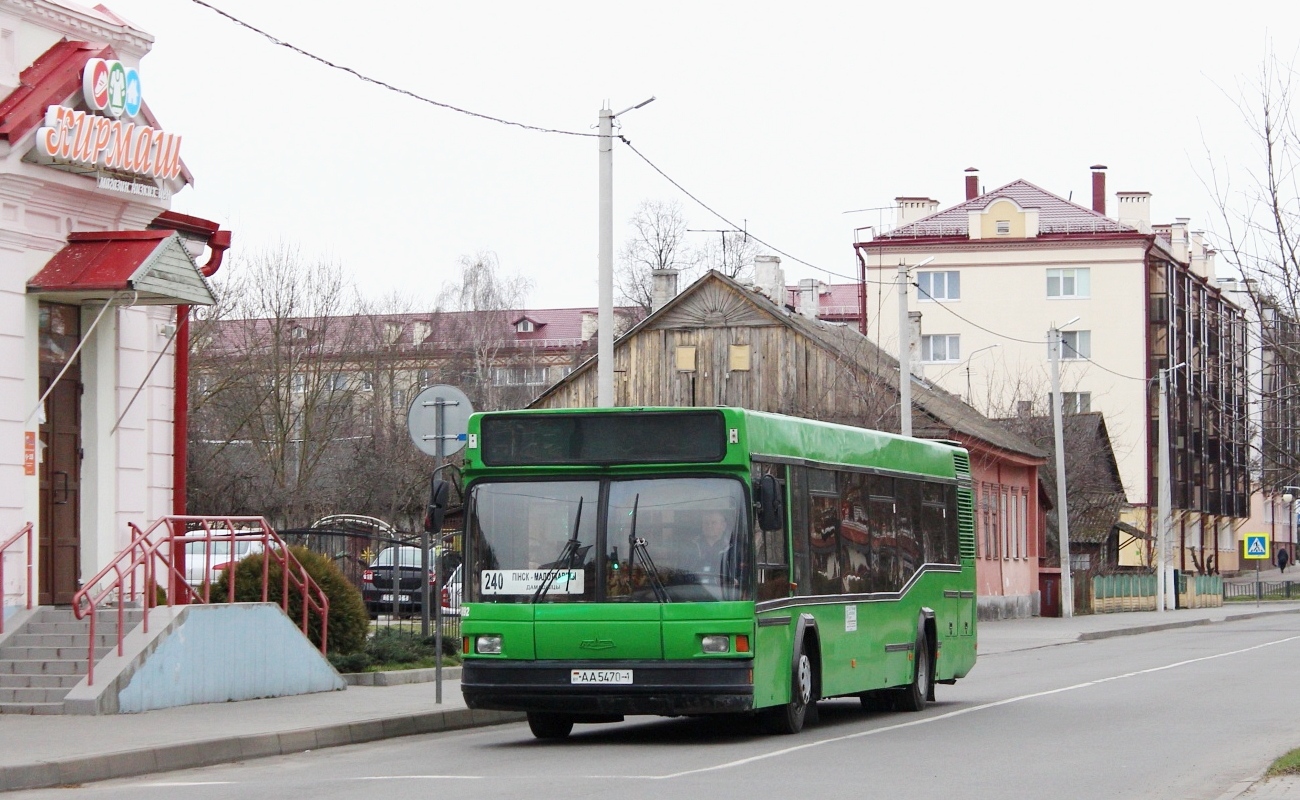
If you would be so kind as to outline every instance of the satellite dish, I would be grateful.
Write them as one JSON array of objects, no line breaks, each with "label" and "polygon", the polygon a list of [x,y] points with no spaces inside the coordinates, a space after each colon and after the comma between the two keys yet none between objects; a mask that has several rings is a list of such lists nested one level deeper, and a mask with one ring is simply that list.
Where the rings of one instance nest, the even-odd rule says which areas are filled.
[{"label": "satellite dish", "polygon": [[464,392],[455,387],[447,385],[436,385],[424,389],[414,398],[408,411],[408,432],[415,446],[423,452],[436,457],[444,457],[460,451],[466,445],[468,420],[473,411],[472,405]]}]

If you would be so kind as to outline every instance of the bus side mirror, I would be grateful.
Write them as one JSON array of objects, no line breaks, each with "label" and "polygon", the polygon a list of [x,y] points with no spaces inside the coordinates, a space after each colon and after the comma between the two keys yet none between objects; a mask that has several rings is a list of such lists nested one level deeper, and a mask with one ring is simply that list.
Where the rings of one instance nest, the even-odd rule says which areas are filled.
[{"label": "bus side mirror", "polygon": [[431,532],[441,531],[449,496],[450,483],[441,479],[433,479],[431,486],[430,502],[425,518],[425,530]]},{"label": "bus side mirror", "polygon": [[755,501],[758,507],[758,521],[760,528],[766,531],[773,531],[782,529],[785,521],[785,515],[783,499],[780,484],[776,477],[770,474],[765,474],[755,483],[754,488]]}]

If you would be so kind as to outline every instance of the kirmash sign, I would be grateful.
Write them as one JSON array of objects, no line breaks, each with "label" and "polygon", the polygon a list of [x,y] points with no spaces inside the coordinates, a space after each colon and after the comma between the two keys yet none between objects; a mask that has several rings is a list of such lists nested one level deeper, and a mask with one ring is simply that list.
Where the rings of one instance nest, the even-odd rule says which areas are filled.
[{"label": "kirmash sign", "polygon": [[54,105],[48,107],[43,125],[36,133],[36,145],[39,153],[50,158],[94,168],[102,168],[147,178],[169,180],[180,175],[180,136],[131,122],[142,109],[142,90],[138,70],[127,67],[119,61],[95,58],[88,61],[83,73],[83,95],[90,112]]}]

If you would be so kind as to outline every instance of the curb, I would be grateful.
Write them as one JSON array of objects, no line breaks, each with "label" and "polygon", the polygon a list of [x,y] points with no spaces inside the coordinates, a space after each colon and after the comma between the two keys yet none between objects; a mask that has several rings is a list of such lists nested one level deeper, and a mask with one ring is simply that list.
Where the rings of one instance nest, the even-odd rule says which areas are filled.
[{"label": "curb", "polygon": [[[344,673],[340,675],[349,686],[370,686],[377,687],[405,685],[415,683],[435,682],[436,678],[437,668],[431,668],[421,669],[358,673]],[[442,680],[459,680],[461,673],[461,667],[442,667]]]},{"label": "curb", "polygon": [[523,713],[464,709],[455,709],[379,719],[364,720],[282,732],[223,737],[194,742],[42,762],[29,765],[0,767],[0,791],[58,787],[132,776],[230,763],[247,759],[296,753],[320,748],[364,743],[384,739],[516,722],[526,718]]},{"label": "curb", "polygon": [[1208,619],[1184,620],[1100,631],[1080,633],[1076,641],[1089,641],[1131,635],[1135,635],[1167,630],[1238,621],[1274,615],[1300,613],[1300,609],[1288,608],[1289,609],[1263,610],[1238,614],[1229,614],[1220,620]]}]

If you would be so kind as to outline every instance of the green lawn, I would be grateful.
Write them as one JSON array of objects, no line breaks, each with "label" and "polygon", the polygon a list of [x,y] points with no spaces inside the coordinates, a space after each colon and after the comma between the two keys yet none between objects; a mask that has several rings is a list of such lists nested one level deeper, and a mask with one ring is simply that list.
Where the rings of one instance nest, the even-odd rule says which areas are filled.
[{"label": "green lawn", "polygon": [[1300,748],[1297,748],[1282,756],[1273,762],[1268,771],[1266,777],[1273,777],[1285,775],[1300,775]]}]

